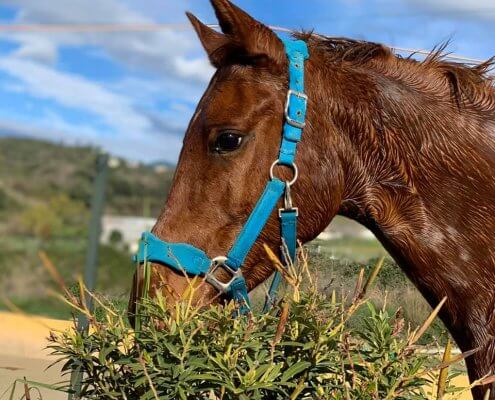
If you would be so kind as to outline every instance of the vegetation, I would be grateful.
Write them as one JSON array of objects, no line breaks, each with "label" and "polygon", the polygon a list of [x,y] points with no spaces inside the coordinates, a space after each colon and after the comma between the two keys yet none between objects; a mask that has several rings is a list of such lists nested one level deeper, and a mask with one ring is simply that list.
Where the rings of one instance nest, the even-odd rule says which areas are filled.
[{"label": "vegetation", "polygon": [[[26,312],[64,319],[70,318],[70,309],[50,296],[49,291],[57,288],[48,275],[39,254],[46,254],[56,266],[62,276],[69,286],[76,286],[78,277],[83,275],[86,251],[86,239],[72,238],[53,238],[44,242],[34,237],[15,237],[3,237],[0,241],[0,287],[1,293]],[[96,292],[113,301],[124,304],[127,300],[133,273],[135,268],[130,259],[129,253],[109,245],[101,245]],[[6,307],[0,300],[0,308]]]},{"label": "vegetation", "polygon": [[[259,399],[440,399],[444,392],[459,390],[448,386],[449,376],[442,374],[442,388],[439,392],[433,384],[438,374],[437,367],[432,367],[428,356],[418,351],[416,343],[438,312],[440,305],[419,329],[410,330],[398,314],[390,314],[385,308],[379,309],[365,299],[365,290],[371,286],[375,272],[364,285],[361,274],[352,298],[341,297],[334,291],[326,294],[318,291],[306,266],[301,272],[294,271],[287,279],[291,282],[310,282],[306,289],[301,289],[298,283],[291,287],[282,302],[269,314],[256,313],[238,318],[234,317],[235,305],[211,306],[205,310],[199,310],[187,299],[173,307],[168,307],[164,298],[142,302],[140,310],[143,323],[138,331],[131,329],[121,311],[99,300],[101,308],[99,318],[86,310],[92,326],[91,331],[81,333],[71,330],[52,334],[49,347],[68,373],[77,366],[83,374],[81,397],[88,399]],[[363,305],[370,311],[361,330],[353,329],[348,322]],[[83,306],[79,299],[67,294],[72,304],[79,309]],[[61,390],[69,389],[62,385]]]},{"label": "vegetation", "polygon": [[72,237],[84,235],[86,229],[85,224],[88,218],[89,213],[83,202],[71,200],[65,193],[49,198],[46,202],[38,203],[26,208],[20,213],[19,222],[17,229],[19,233],[33,236],[45,241],[54,236],[67,236]]}]

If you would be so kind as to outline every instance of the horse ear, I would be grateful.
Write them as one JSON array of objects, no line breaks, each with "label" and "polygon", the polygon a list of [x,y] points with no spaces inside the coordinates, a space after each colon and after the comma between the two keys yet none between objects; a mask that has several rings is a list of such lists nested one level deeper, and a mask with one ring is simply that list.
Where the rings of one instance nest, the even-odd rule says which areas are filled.
[{"label": "horse ear", "polygon": [[232,40],[234,47],[243,52],[242,56],[250,57],[256,59],[267,57],[278,63],[284,62],[285,58],[284,46],[281,41],[272,30],[252,17],[244,11],[232,3],[228,0],[211,0],[211,2],[223,33]]},{"label": "horse ear", "polygon": [[203,23],[196,17],[192,13],[186,12],[187,16],[194,28],[204,48],[208,55],[210,61],[216,69],[221,66],[225,58],[225,51],[230,41],[226,36],[209,27]]}]

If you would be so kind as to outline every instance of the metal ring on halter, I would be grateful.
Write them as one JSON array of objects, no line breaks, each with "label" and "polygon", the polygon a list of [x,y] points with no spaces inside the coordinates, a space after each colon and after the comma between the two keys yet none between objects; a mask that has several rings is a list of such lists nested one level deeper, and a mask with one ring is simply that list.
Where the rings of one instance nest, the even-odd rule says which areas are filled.
[{"label": "metal ring on halter", "polygon": [[[288,185],[291,186],[297,181],[299,175],[299,171],[297,165],[293,163],[287,167],[292,168],[294,175],[293,179],[290,181],[288,181]],[[271,165],[270,170],[270,179],[272,180],[275,178],[274,173],[274,168],[278,165],[282,165],[279,159],[278,159]]]},{"label": "metal ring on halter", "polygon": [[[220,256],[212,259],[211,264],[209,271],[205,275],[205,280],[218,290],[220,293],[225,293],[229,290],[230,286],[238,277],[242,277],[242,271],[239,269],[235,270],[228,266],[226,262],[228,257]],[[220,281],[215,277],[214,272],[221,267],[233,276],[229,281],[225,283]]]}]

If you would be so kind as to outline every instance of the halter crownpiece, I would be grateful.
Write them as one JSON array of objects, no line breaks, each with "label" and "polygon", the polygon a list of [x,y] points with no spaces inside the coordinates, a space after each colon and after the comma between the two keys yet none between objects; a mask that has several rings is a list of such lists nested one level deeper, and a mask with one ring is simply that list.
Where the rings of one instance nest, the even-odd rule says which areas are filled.
[{"label": "halter crownpiece", "polygon": [[[241,267],[280,199],[285,194],[284,207],[279,209],[279,216],[281,223],[282,246],[291,260],[295,260],[297,243],[297,227],[298,209],[293,207],[290,188],[298,179],[298,171],[295,161],[297,145],[301,138],[306,119],[307,96],[304,92],[304,65],[309,56],[307,45],[304,41],[282,39],[289,63],[289,85],[284,113],[285,121],[278,159],[273,163],[269,173],[270,179],[258,201],[227,256],[210,259],[204,251],[189,244],[164,242],[148,231],[142,234],[138,252],[134,257],[134,261],[148,268],[150,262],[161,264],[174,270],[193,276],[204,276],[205,280],[230,300],[235,300],[240,306],[239,310],[241,314],[248,312],[250,308],[247,285],[241,271]],[[292,180],[285,182],[274,176],[274,170],[277,164],[293,168],[294,176]],[[281,280],[280,272],[276,272],[265,305],[266,310],[273,304],[276,291]],[[220,267],[231,275],[229,282],[220,282],[214,274]]]}]

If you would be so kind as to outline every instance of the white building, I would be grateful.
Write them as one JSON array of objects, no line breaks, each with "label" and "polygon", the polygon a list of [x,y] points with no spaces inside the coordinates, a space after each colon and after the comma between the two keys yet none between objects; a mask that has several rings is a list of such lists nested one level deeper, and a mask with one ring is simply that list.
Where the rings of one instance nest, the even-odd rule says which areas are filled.
[{"label": "white building", "polygon": [[101,242],[107,244],[109,243],[112,232],[119,232],[122,236],[122,243],[127,246],[132,253],[136,252],[138,248],[138,243],[143,231],[150,231],[155,224],[156,219],[152,218],[148,218],[131,216],[112,216],[108,215],[103,217],[102,222],[102,227]]}]

